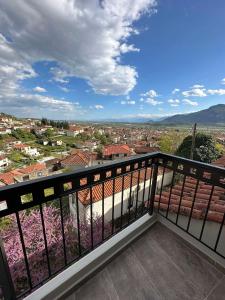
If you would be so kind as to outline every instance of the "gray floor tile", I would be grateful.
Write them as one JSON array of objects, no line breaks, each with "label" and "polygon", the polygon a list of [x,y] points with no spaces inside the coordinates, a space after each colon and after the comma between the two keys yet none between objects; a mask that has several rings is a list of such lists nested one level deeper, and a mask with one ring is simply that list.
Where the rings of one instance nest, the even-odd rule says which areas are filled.
[{"label": "gray floor tile", "polygon": [[215,288],[214,288],[206,299],[207,300],[224,300],[225,298],[225,275],[223,278]]},{"label": "gray floor tile", "polygon": [[124,300],[128,299],[149,300],[203,300],[208,296],[207,300],[225,300],[225,277],[219,270],[208,261],[186,245],[181,238],[177,236],[161,224],[157,223],[106,266],[98,273],[85,283],[77,290],[72,292],[70,297],[64,299],[67,300]]},{"label": "gray floor tile", "polygon": [[185,274],[186,279],[192,281],[200,290],[202,294],[206,296],[209,292],[215,285],[218,281],[218,280],[222,278],[224,274],[213,265],[205,258],[186,245],[187,244],[181,241],[183,240],[164,226],[159,223],[152,228],[152,230],[146,233],[146,237],[153,239],[166,253],[169,257]]}]

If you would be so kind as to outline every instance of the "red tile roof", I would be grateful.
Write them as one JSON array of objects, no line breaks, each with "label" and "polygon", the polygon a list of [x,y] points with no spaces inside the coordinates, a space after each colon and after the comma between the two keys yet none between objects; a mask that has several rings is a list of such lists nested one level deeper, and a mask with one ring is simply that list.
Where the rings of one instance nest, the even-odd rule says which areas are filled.
[{"label": "red tile roof", "polygon": [[116,154],[131,154],[131,150],[128,145],[124,144],[125,145],[109,145],[104,147],[103,152],[103,156],[110,156]]},{"label": "red tile roof", "polygon": [[160,151],[160,148],[158,147],[152,147],[142,146],[138,146],[136,147],[135,147],[134,151],[138,154],[144,154],[154,152]]},{"label": "red tile roof", "polygon": [[0,176],[0,182],[2,182],[6,185],[9,185],[15,183],[16,181],[14,178],[17,176],[23,176],[24,174],[28,174],[46,169],[46,168],[45,164],[41,163],[37,163],[20,169],[16,169],[5,173],[1,173]]},{"label": "red tile roof", "polygon": [[[92,187],[92,202],[94,203],[99,201],[102,200],[102,184],[99,184]],[[90,188],[88,188],[78,192],[79,201],[84,205],[89,205],[90,203]],[[113,179],[109,180],[104,183],[104,199],[113,195]],[[121,192],[122,190],[122,177],[119,177],[115,179],[115,188],[114,190],[115,194]],[[124,176],[124,190],[130,188],[131,182],[131,174],[129,174]],[[133,171],[132,188],[138,184],[138,171]],[[151,172],[151,168],[148,168],[146,174],[146,181],[150,181]],[[145,170],[141,170],[140,173],[140,183],[144,181],[145,175]]]},{"label": "red tile roof", "polygon": [[12,148],[19,149],[23,149],[30,146],[26,145],[27,144],[16,144],[12,146],[14,147]]},{"label": "red tile roof", "polygon": [[[210,205],[207,217],[207,220],[210,221],[221,222],[223,218],[225,211],[225,191],[223,188],[215,186]],[[203,182],[200,182],[198,187],[194,204],[192,217],[199,219],[204,219],[210,196],[211,192],[212,186],[207,184]],[[190,215],[191,209],[193,203],[197,180],[191,177],[187,177],[185,183],[180,209],[180,214],[188,216]],[[169,207],[169,211],[172,212],[177,213],[179,208],[181,192],[182,190],[182,182],[175,185],[172,189],[171,198]],[[169,201],[170,193],[170,187],[162,192],[160,203],[160,210],[167,210]],[[155,207],[159,208],[158,207],[159,201],[160,196],[156,194],[155,199]]]},{"label": "red tile roof", "polygon": [[27,174],[35,172],[44,170],[46,169],[46,165],[43,163],[37,163],[32,165],[19,169],[19,173],[20,172],[24,174]]},{"label": "red tile roof", "polygon": [[12,172],[6,172],[8,173],[4,173],[0,174],[0,181],[4,183],[5,185],[9,185],[14,183],[15,182],[14,180],[14,176],[10,173]]},{"label": "red tile roof", "polygon": [[225,168],[225,155],[223,156],[212,163],[213,164],[217,166]]},{"label": "red tile roof", "polygon": [[85,153],[79,152],[72,154],[61,160],[61,164],[64,166],[79,165],[84,166],[88,165],[89,161],[90,161],[90,157],[88,157]]}]

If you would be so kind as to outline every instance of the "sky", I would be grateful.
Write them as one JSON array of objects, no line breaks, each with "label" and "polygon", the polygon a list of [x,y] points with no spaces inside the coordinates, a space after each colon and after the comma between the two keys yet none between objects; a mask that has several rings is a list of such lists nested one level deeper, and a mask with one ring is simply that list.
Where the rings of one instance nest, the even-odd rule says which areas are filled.
[{"label": "sky", "polygon": [[31,117],[67,120],[103,120],[133,118],[149,120],[179,113],[187,113],[204,109],[219,103],[225,103],[225,40],[224,36],[225,20],[225,0],[68,0],[0,0],[0,111],[13,114],[19,117]]}]

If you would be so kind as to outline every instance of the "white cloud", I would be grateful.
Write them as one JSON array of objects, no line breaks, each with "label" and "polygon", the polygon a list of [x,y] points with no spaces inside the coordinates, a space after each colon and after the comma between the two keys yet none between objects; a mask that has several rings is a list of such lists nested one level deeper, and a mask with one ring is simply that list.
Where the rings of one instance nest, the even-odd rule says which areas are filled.
[{"label": "white cloud", "polygon": [[41,93],[47,92],[48,91],[44,88],[39,86],[35,86],[37,87],[33,88],[33,91]]},{"label": "white cloud", "polygon": [[122,100],[120,103],[123,105],[127,105],[125,104],[130,105],[135,105],[136,102],[133,100]]},{"label": "white cloud", "polygon": [[207,93],[210,95],[225,95],[225,89],[211,89],[207,90]]},{"label": "white cloud", "polygon": [[180,100],[178,99],[170,99],[169,98],[168,103],[175,104],[179,104],[180,102]]},{"label": "white cloud", "polygon": [[180,103],[180,100],[178,99],[169,99],[168,102],[169,103],[171,107],[178,107]]},{"label": "white cloud", "polygon": [[95,104],[97,105],[94,105],[94,108],[98,110],[104,109],[105,108],[101,105],[99,104]]},{"label": "white cloud", "polygon": [[177,88],[175,88],[172,92],[172,94],[175,94],[179,92],[181,90]]},{"label": "white cloud", "polygon": [[183,99],[182,102],[189,105],[194,106],[198,106],[198,102],[189,100],[190,99]]},{"label": "white cloud", "polygon": [[147,103],[154,106],[162,104],[163,102],[156,100],[152,98],[148,98],[144,101]]},{"label": "white cloud", "polygon": [[[0,103],[1,111],[5,112],[9,112],[16,115],[35,117],[48,116],[54,113],[54,117],[62,118],[70,118],[76,112],[78,115],[82,113],[81,107],[75,103],[51,97],[44,96],[40,94],[34,94],[26,92],[21,88],[20,83],[23,80],[37,76],[37,75],[31,66],[27,63],[25,59],[19,56],[17,52],[12,47],[12,43],[8,41],[0,33]],[[33,90],[39,93],[44,91],[43,87],[37,87]]]},{"label": "white cloud", "polygon": [[205,87],[203,86],[205,85],[196,84],[192,86],[191,89],[196,89],[200,88],[200,89]]},{"label": "white cloud", "polygon": [[52,69],[54,80],[63,83],[68,82],[69,78],[73,76],[85,79],[96,93],[104,94],[119,95],[126,94],[133,89],[136,84],[138,75],[135,67],[120,63],[121,55],[126,52],[139,50],[133,45],[127,44],[128,37],[137,33],[133,25],[145,12],[150,14],[155,12],[156,0],[135,0],[131,1],[123,0],[106,1],[82,0],[70,1],[66,0],[50,1],[52,0],[40,1],[29,1],[13,0],[15,1],[1,0],[0,22],[0,26],[2,34],[10,38],[10,47],[15,52],[18,57],[17,62],[23,60],[31,70],[31,65],[38,61],[49,61],[57,63],[57,68]]},{"label": "white cloud", "polygon": [[182,95],[186,97],[205,97],[207,96],[206,89],[204,88],[192,88],[192,89],[182,92]]},{"label": "white cloud", "polygon": [[70,91],[69,88],[60,86],[58,87],[63,91],[67,93]]},{"label": "white cloud", "polygon": [[225,78],[224,77],[221,81],[221,84],[225,84]]},{"label": "white cloud", "polygon": [[122,43],[124,44],[121,44],[120,49],[121,53],[134,52],[138,52],[141,50],[139,49],[134,47],[134,45],[127,45],[126,43]]},{"label": "white cloud", "polygon": [[158,93],[154,90],[150,90],[145,93],[142,93],[141,96],[146,97],[144,96],[148,97],[153,98],[158,96]]}]

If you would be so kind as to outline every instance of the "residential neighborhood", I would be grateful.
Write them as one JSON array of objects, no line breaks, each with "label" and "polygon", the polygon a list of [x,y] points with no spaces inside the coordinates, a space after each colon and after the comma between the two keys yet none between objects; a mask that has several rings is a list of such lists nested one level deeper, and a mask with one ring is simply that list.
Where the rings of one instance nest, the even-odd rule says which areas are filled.
[{"label": "residential neighborhood", "polygon": [[[5,185],[55,174],[69,171],[78,170],[89,166],[100,165],[118,159],[128,158],[132,156],[161,151],[173,153],[186,135],[190,132],[190,128],[186,127],[182,128],[172,127],[156,127],[143,124],[135,124],[123,123],[119,124],[85,123],[78,123],[59,121],[53,121],[45,119],[20,119],[10,115],[0,114],[0,185]],[[224,148],[225,133],[219,129],[205,128],[208,133],[212,134],[222,152]]]}]

